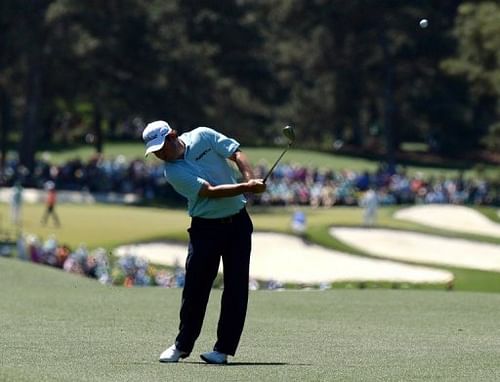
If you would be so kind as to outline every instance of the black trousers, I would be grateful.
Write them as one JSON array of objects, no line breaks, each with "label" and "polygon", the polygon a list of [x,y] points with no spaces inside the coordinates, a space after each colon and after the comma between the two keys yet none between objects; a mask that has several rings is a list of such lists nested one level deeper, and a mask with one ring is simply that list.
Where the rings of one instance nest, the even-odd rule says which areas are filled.
[{"label": "black trousers", "polygon": [[201,331],[209,296],[214,280],[217,275],[221,257],[223,262],[224,286],[221,301],[220,313],[217,330],[217,341],[213,349],[231,356],[235,354],[243,329],[246,315],[248,298],[249,269],[251,246],[251,238],[253,227],[251,220],[244,208],[239,213],[230,217],[219,219],[210,219],[192,218],[191,226],[188,230],[190,238],[186,267],[185,285],[183,289],[179,331],[176,341],[176,347],[190,354]]}]

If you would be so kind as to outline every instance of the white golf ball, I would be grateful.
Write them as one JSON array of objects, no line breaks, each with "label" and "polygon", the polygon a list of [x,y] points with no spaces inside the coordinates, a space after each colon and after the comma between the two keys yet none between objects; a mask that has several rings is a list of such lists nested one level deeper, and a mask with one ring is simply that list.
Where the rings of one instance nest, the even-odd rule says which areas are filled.
[{"label": "white golf ball", "polygon": [[427,19],[424,19],[420,20],[419,24],[421,28],[427,28],[427,27],[429,23]]}]

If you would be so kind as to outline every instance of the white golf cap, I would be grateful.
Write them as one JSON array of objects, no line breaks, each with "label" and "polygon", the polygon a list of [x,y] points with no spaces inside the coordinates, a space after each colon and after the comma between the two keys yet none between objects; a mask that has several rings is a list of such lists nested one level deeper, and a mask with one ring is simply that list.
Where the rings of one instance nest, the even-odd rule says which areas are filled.
[{"label": "white golf cap", "polygon": [[163,147],[166,137],[172,130],[168,123],[164,121],[160,120],[149,123],[141,134],[146,146],[145,156],[151,153],[159,150]]}]

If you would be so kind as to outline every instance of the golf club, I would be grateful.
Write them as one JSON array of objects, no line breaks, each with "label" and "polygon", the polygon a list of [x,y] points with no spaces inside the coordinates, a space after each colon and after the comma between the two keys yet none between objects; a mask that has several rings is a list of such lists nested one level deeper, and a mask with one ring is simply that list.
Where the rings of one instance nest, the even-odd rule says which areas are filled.
[{"label": "golf club", "polygon": [[281,159],[291,146],[295,140],[295,134],[292,126],[285,126],[282,131],[283,135],[288,139],[288,144],[287,146],[278,158],[267,174],[263,180],[264,184],[268,178]]}]

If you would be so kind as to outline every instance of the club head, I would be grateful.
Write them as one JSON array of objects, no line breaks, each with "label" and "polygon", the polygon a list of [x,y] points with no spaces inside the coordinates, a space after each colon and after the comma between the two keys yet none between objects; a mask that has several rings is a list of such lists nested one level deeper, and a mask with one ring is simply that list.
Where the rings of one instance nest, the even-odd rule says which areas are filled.
[{"label": "club head", "polygon": [[287,126],[283,128],[283,135],[288,139],[290,146],[295,140],[295,134],[292,126]]}]

